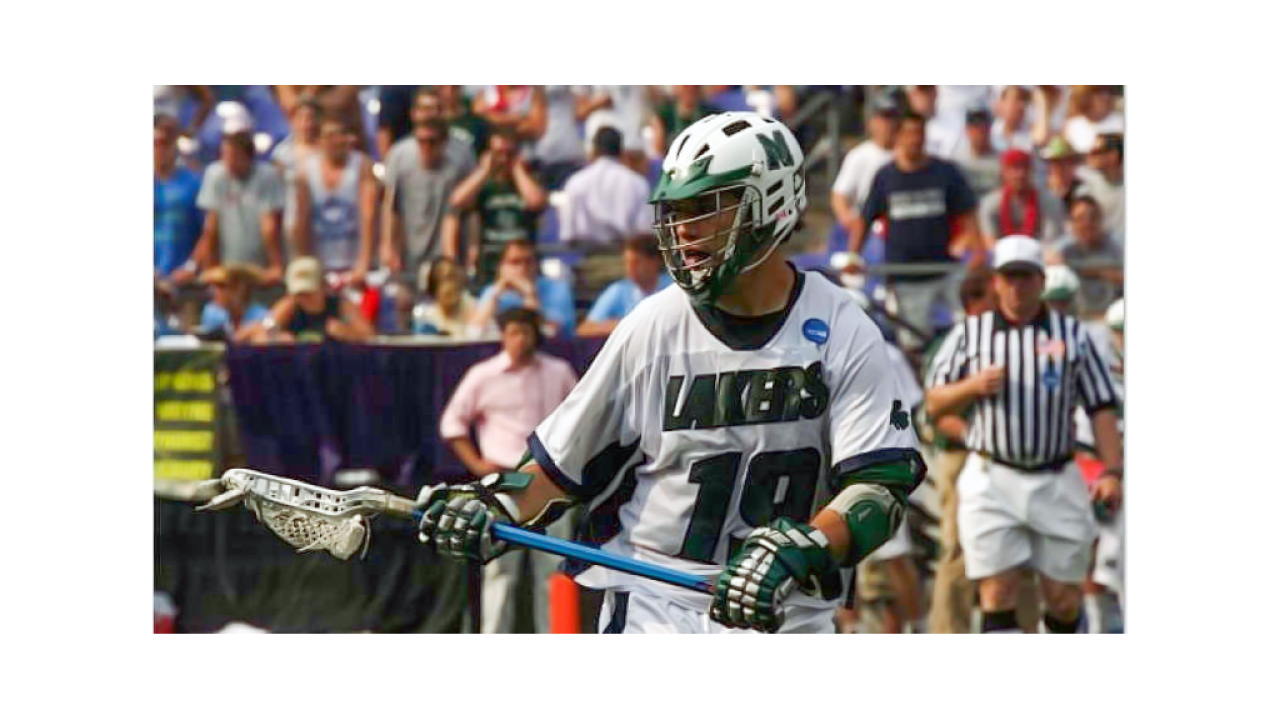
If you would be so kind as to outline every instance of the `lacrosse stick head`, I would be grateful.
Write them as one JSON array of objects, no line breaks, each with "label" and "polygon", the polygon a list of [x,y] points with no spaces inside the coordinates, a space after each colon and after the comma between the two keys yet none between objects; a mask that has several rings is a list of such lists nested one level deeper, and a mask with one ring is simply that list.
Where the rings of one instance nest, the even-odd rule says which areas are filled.
[{"label": "lacrosse stick head", "polygon": [[367,518],[379,513],[378,500],[383,492],[373,488],[363,488],[356,491],[335,491],[288,478],[280,477],[245,469],[227,470],[221,478],[208,483],[223,491],[198,510],[214,510],[229,507],[241,499],[260,521],[279,537],[302,552],[313,550],[326,550],[335,557],[346,561],[357,549],[367,549],[369,537]]}]

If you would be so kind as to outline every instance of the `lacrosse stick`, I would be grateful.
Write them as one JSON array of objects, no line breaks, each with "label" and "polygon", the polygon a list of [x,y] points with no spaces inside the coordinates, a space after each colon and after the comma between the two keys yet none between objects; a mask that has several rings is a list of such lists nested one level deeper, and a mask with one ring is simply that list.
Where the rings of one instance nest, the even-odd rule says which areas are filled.
[{"label": "lacrosse stick", "polygon": [[[367,550],[369,536],[368,521],[379,514],[420,522],[423,513],[415,501],[373,487],[359,487],[344,491],[331,490],[296,480],[245,469],[230,469],[220,478],[201,483],[201,491],[222,491],[197,510],[222,510],[242,500],[262,524],[299,551],[326,550],[339,559],[346,560],[359,549]],[[708,594],[713,594],[713,585],[699,576],[624,557],[579,544],[500,523],[493,526],[492,533],[497,540],[546,552]]]}]

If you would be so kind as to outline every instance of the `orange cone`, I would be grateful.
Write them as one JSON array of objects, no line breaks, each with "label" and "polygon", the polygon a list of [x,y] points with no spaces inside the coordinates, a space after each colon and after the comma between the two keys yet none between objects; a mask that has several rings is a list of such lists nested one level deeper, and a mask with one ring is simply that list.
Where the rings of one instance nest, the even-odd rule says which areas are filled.
[{"label": "orange cone", "polygon": [[566,574],[562,573],[555,573],[548,579],[549,605],[549,625],[551,634],[578,634],[580,629],[579,591],[577,584]]}]

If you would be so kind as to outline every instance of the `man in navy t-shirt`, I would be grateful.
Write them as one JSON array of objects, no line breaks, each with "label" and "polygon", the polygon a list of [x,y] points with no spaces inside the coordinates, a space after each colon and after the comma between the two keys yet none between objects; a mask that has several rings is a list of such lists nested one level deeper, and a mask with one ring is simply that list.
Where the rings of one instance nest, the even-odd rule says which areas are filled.
[{"label": "man in navy t-shirt", "polygon": [[[925,119],[909,112],[904,116],[896,138],[893,161],[877,171],[862,209],[863,231],[850,236],[850,253],[859,258],[867,227],[877,218],[884,217],[886,225],[886,262],[893,264],[930,264],[955,262],[951,251],[953,223],[958,229],[957,246],[970,248],[972,262],[981,262],[984,255],[975,217],[976,199],[955,164],[925,154]],[[911,325],[927,333],[932,330],[931,308],[940,299],[954,310],[953,275],[942,273],[889,275],[889,280],[897,315]],[[911,334],[902,334],[898,341],[906,348],[918,348],[922,342]]]}]

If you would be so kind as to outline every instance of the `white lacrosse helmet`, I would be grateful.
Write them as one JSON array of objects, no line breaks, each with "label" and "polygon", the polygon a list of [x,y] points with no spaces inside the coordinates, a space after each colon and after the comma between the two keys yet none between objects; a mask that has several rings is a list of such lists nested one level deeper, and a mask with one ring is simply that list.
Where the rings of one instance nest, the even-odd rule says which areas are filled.
[{"label": "white lacrosse helmet", "polygon": [[1049,265],[1045,270],[1045,283],[1042,298],[1046,300],[1067,301],[1073,299],[1080,290],[1080,282],[1078,277],[1071,268],[1065,265]]},{"label": "white lacrosse helmet", "polygon": [[1124,298],[1119,298],[1112,303],[1108,308],[1105,315],[1105,322],[1111,329],[1120,332],[1124,331],[1125,312],[1124,303]]},{"label": "white lacrosse helmet", "polygon": [[[807,205],[803,153],[792,132],[780,122],[755,112],[728,112],[705,117],[684,130],[673,141],[662,165],[662,176],[649,201],[655,206],[655,230],[666,265],[674,281],[699,304],[711,305],[738,275],[748,272],[768,258],[778,245],[789,238]],[[705,237],[680,239],[680,226],[713,217],[730,210],[736,210],[731,226]]]}]

